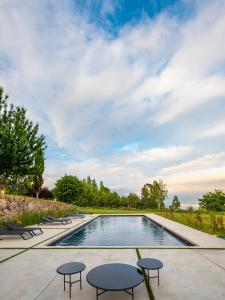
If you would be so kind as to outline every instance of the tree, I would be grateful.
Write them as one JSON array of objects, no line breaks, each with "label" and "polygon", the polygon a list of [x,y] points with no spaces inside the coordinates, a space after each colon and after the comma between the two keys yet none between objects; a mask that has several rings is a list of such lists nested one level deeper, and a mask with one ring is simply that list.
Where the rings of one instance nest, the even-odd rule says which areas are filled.
[{"label": "tree", "polygon": [[175,195],[172,202],[172,207],[171,205],[172,209],[176,210],[180,209],[180,202],[177,196],[178,195]]},{"label": "tree", "polygon": [[127,198],[128,199],[128,203],[129,207],[137,208],[139,205],[140,200],[138,196],[134,193],[130,193]]},{"label": "tree", "polygon": [[42,187],[44,188],[41,188],[40,192],[39,197],[45,199],[53,199],[53,193],[46,187]]},{"label": "tree", "polygon": [[[52,191],[47,188],[49,187],[43,187],[40,189],[39,198],[44,199],[53,199],[54,196],[53,195]],[[35,197],[36,197],[36,194],[33,188],[31,187],[26,194],[26,196]]]},{"label": "tree", "polygon": [[141,193],[141,197],[143,202],[143,207],[145,208],[149,208],[156,209],[156,208],[160,209],[164,207],[164,202],[168,192],[166,188],[166,184],[164,184],[162,180],[159,180],[158,183],[155,179],[152,184],[145,184],[142,189]]},{"label": "tree", "polygon": [[[8,105],[8,96],[3,95],[3,89],[0,87],[0,163],[0,177],[1,185],[3,186],[8,178],[16,176],[16,178],[20,177],[36,175],[36,158],[37,152],[44,154],[44,150],[46,149],[45,139],[44,135],[38,135],[39,125],[35,124],[27,118],[25,108],[20,106]],[[43,160],[44,162],[44,155]]]},{"label": "tree", "polygon": [[56,182],[55,186],[52,192],[53,192],[54,195],[58,200],[69,203],[75,203],[75,204],[79,203],[79,198],[81,195],[83,191],[83,183],[75,176],[70,175],[66,175],[64,176]]},{"label": "tree", "polygon": [[44,182],[43,178],[44,166],[44,153],[40,143],[39,148],[37,145],[37,148],[34,153],[34,165],[32,173],[34,174],[33,177],[33,183],[32,187],[35,193],[36,198],[38,199],[42,186]]},{"label": "tree", "polygon": [[7,177],[4,182],[4,189],[7,194],[21,195],[25,196],[28,195],[28,191],[31,189],[32,183],[32,178],[29,176],[23,176],[23,177],[15,175],[10,175],[12,176]]},{"label": "tree", "polygon": [[221,190],[215,190],[214,192],[210,192],[203,195],[202,198],[199,199],[199,206],[206,209],[210,211],[225,211],[225,193]]}]

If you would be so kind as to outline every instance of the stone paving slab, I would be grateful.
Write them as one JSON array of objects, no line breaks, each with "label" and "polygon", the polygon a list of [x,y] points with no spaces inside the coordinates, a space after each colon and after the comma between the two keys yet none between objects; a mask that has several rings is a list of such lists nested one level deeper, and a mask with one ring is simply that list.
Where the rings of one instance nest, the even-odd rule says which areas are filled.
[{"label": "stone paving slab", "polygon": [[[203,250],[198,249],[194,250],[190,249],[141,249],[140,252],[142,258],[146,257],[150,257],[159,259],[163,262],[164,266],[160,271],[160,285],[157,284],[157,279],[151,279],[151,286],[156,300],[193,300],[225,300],[225,271],[224,266],[225,254],[225,250]],[[150,273],[154,276],[154,272]]]},{"label": "stone paving slab", "polygon": [[184,225],[171,220],[167,219],[155,214],[146,214],[147,218],[148,217],[157,223],[175,233],[179,236],[197,245],[197,246],[209,248],[220,248],[225,249],[225,240],[223,239],[217,238],[217,237],[206,233]]},{"label": "stone paving slab", "polygon": [[63,229],[43,229],[43,234],[42,234],[26,240],[24,240],[19,236],[11,237],[7,237],[3,239],[5,240],[0,240],[0,249],[5,248],[29,248],[46,240],[50,238],[55,235],[59,234],[65,231],[65,229],[61,228]]},{"label": "stone paving slab", "polygon": [[17,254],[23,251],[22,249],[0,249],[0,262]]},{"label": "stone paving slab", "polygon": [[[86,282],[86,273],[95,266],[107,263],[117,262],[128,263],[136,266],[137,258],[135,249],[119,249],[115,250],[103,249],[99,250],[89,249],[82,249],[78,250],[64,249],[31,249],[7,261],[0,264],[0,299],[15,300],[46,299],[69,299],[69,293],[68,286],[65,293],[63,289],[63,276],[56,273],[56,268],[60,265],[67,262],[74,261],[84,262],[87,266],[86,270],[82,273],[82,290],[79,289],[79,285],[74,284],[72,288],[72,299],[83,300],[96,300],[96,290]],[[114,299],[128,300],[132,297],[122,292],[110,292],[101,296],[102,300],[109,300]],[[135,288],[135,299],[142,300],[148,300],[148,295],[144,283]]]}]

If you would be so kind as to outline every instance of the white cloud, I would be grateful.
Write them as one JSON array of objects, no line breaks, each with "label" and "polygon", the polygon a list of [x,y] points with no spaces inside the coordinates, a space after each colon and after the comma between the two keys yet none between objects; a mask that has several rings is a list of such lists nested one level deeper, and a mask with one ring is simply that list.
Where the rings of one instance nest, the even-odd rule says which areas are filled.
[{"label": "white cloud", "polygon": [[193,151],[193,147],[189,146],[169,146],[171,147],[163,148],[155,148],[139,151],[137,151],[127,159],[127,163],[131,163],[135,162],[136,163],[143,162],[147,163],[148,162],[153,162],[172,161],[176,161],[180,159],[185,157]]},{"label": "white cloud", "polygon": [[204,173],[207,169],[216,167],[225,166],[225,152],[220,152],[222,153],[212,154],[208,154],[196,159],[184,162],[180,164],[170,167],[162,169],[163,170],[159,173],[162,174],[169,174],[181,172],[187,172],[195,170],[204,170]]},{"label": "white cloud", "polygon": [[[67,163],[59,161],[55,157],[55,165],[48,163],[46,172],[47,184],[51,185],[56,178],[67,172],[72,172],[81,177],[90,175],[99,181],[104,180],[110,187],[123,191],[140,191],[140,187],[146,182],[162,176],[172,191],[202,191],[215,186],[223,185],[223,144],[211,144],[211,138],[224,135],[224,121],[210,115],[210,106],[224,104],[217,111],[224,111],[225,87],[224,67],[225,63],[225,1],[217,1],[196,2],[196,16],[192,16],[188,21],[177,20],[165,12],[159,15],[153,20],[146,20],[136,25],[126,25],[113,40],[103,30],[88,22],[73,10],[72,1],[25,1],[21,4],[17,1],[2,1],[4,8],[0,10],[0,83],[10,95],[12,102],[27,106],[30,117],[40,123],[41,130],[55,143],[69,153]],[[201,115],[202,109],[206,110],[209,105],[208,112],[205,117],[205,123],[197,128],[192,122],[192,113]],[[113,14],[115,7],[108,2],[102,8],[101,15]],[[192,132],[192,140],[188,137],[187,132]],[[190,118],[185,123],[181,117]],[[180,130],[183,135],[177,135]],[[117,149],[116,144],[122,144]]]},{"label": "white cloud", "polygon": [[217,120],[216,124],[215,121],[213,123],[215,124],[210,124],[210,127],[206,128],[202,130],[200,131],[202,132],[197,133],[198,138],[204,139],[207,138],[211,138],[216,137],[225,136],[225,121],[219,121]]},{"label": "white cloud", "polygon": [[180,164],[166,168],[162,169],[160,173],[163,179],[167,182],[170,192],[179,193],[179,192],[188,193],[193,193],[200,192],[204,193],[216,189],[225,189],[225,152],[220,153],[205,155],[196,159],[184,162]]}]

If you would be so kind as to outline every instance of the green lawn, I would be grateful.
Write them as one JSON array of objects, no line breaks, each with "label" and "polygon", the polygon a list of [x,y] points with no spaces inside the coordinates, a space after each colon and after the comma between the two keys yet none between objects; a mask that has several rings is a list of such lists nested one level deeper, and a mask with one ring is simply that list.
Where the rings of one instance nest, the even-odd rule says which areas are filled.
[{"label": "green lawn", "polygon": [[132,208],[128,209],[112,208],[100,208],[82,207],[77,207],[77,210],[80,211],[88,213],[99,214],[133,214],[138,213],[136,214],[143,213],[150,213],[154,211],[150,209],[138,209]]}]

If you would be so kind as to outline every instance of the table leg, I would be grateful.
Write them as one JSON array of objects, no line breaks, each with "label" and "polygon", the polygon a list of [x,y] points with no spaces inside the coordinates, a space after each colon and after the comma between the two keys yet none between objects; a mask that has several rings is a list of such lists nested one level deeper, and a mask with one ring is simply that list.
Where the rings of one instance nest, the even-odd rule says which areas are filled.
[{"label": "table leg", "polygon": [[98,288],[96,288],[96,299],[98,300]]},{"label": "table leg", "polygon": [[132,300],[134,300],[134,289],[132,287]]},{"label": "table leg", "polygon": [[64,292],[65,290],[65,274],[64,276]]},{"label": "table leg", "polygon": [[81,271],[80,274],[80,289],[82,289],[81,276]]},{"label": "table leg", "polygon": [[150,279],[149,272],[149,268],[148,270],[148,287],[150,284]]},{"label": "table leg", "polygon": [[158,270],[158,286],[159,284],[159,268]]},{"label": "table leg", "polygon": [[70,299],[71,297],[71,285],[72,287],[71,279],[71,275],[69,275],[69,279],[70,293]]}]

